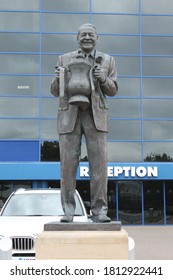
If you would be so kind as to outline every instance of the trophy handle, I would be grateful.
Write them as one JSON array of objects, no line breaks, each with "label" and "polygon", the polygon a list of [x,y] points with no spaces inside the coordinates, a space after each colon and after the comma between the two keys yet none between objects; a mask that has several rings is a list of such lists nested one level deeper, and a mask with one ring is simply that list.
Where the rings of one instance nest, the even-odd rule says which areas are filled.
[{"label": "trophy handle", "polygon": [[59,83],[59,95],[60,97],[64,97],[65,95],[65,67],[59,67],[60,74]]}]

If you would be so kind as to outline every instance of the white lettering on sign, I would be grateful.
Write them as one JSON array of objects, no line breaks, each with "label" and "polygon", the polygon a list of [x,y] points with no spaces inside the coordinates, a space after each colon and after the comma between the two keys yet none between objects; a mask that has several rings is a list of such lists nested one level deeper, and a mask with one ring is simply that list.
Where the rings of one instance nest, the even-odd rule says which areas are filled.
[{"label": "white lettering on sign", "polygon": [[86,167],[80,167],[80,177],[89,177],[89,168],[85,166]]},{"label": "white lettering on sign", "polygon": [[[120,175],[124,175],[125,178],[130,177],[137,177],[142,178],[146,176],[149,177],[158,177],[158,167],[156,166],[150,166],[146,167],[142,166],[137,167],[133,166],[123,166],[125,167],[117,166],[108,166],[107,169],[107,173],[108,177],[113,177],[117,178]],[[89,167],[85,166],[81,166],[80,169],[80,177],[89,177]]]}]

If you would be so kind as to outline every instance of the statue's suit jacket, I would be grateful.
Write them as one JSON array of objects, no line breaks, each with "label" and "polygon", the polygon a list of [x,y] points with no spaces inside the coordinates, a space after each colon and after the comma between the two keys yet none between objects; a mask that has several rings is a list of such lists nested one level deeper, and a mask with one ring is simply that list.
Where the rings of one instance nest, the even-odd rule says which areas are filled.
[{"label": "statue's suit jacket", "polygon": [[[98,65],[102,68],[106,76],[106,80],[104,83],[100,83],[95,79],[94,83],[95,87],[93,92],[91,94],[91,103],[94,121],[97,130],[105,132],[109,131],[108,130],[108,106],[107,104],[106,95],[110,96],[114,96],[116,94],[118,89],[116,81],[117,75],[114,58],[108,54],[102,53],[96,50],[92,63],[93,66]],[[75,124],[78,112],[78,106],[69,104],[69,97],[66,91],[64,97],[59,97],[58,122],[58,133],[60,134],[69,133],[73,131]],[[62,66],[66,68],[68,72],[68,65],[75,61],[79,52],[78,50],[73,52],[65,54],[60,56],[56,67]],[[59,85],[56,76],[51,83],[51,93],[55,96],[59,96]],[[68,73],[67,75],[67,84],[68,82]]]}]

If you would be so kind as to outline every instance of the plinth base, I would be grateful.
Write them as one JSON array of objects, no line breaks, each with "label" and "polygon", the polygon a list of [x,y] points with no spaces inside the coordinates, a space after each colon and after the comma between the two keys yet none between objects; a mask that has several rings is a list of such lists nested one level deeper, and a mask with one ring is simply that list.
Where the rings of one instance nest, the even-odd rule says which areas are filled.
[{"label": "plinth base", "polygon": [[[86,230],[69,230],[70,224],[66,225],[62,224],[63,230],[56,231],[54,230],[50,231],[51,226],[48,231],[44,231],[37,237],[36,242],[36,260],[61,259],[67,259],[71,260],[76,259],[112,259],[117,260],[124,259],[128,259],[128,236],[127,232],[123,229],[117,230],[111,230],[112,226],[111,223],[106,225],[106,230],[96,230],[97,226],[93,225],[94,230],[91,229],[91,225],[89,225],[89,230],[87,230],[87,223],[86,226]],[[60,223],[58,223],[58,227],[62,227]],[[110,224],[110,231],[108,229]]]}]

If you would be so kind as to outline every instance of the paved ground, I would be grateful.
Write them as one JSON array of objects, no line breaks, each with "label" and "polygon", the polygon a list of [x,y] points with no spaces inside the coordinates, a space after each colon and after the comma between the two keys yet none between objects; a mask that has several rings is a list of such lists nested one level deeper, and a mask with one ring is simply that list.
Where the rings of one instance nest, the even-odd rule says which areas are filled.
[{"label": "paved ground", "polygon": [[173,260],[173,226],[123,226],[123,228],[127,231],[128,235],[134,239],[135,243],[135,259],[140,260]]}]

